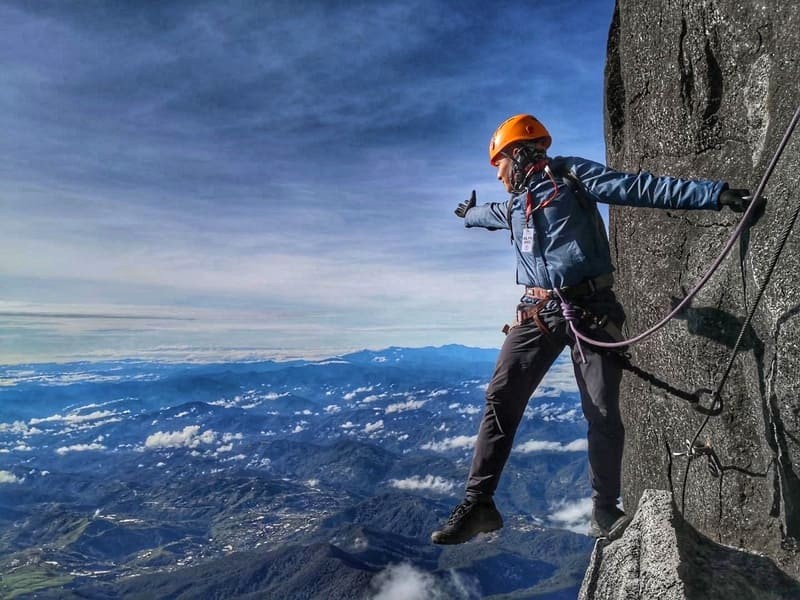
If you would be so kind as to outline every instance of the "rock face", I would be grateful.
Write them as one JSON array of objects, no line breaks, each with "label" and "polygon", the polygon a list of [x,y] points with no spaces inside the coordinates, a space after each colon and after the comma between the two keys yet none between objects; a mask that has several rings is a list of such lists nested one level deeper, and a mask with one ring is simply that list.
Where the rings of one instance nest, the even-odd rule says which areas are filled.
[{"label": "rock face", "polygon": [[719,545],[700,534],[684,521],[673,503],[671,493],[647,489],[643,494],[635,517],[619,540],[609,543],[604,540],[598,541],[578,600],[682,600],[686,599],[719,600],[773,600],[800,597],[800,584],[777,568],[773,562],[765,557]]},{"label": "rock face", "polygon": [[[710,540],[763,553],[791,577],[800,578],[800,233],[797,222],[756,311],[730,375],[721,391],[722,411],[711,416],[697,440],[706,449],[691,458],[672,454],[682,452],[707,417],[693,409],[683,397],[699,388],[714,388],[726,367],[742,323],[754,301],[781,234],[800,201],[800,129],[792,137],[766,188],[767,208],[688,309],[654,336],[630,350],[637,373],[625,373],[621,402],[627,437],[623,471],[624,505],[629,512],[637,506],[645,488],[671,490],[688,524]],[[780,0],[680,0],[652,3],[618,0],[610,32],[606,74],[606,138],[609,165],[619,169],[693,178],[724,179],[733,187],[755,189],[800,101],[800,11],[793,3]],[[612,207],[610,225],[618,294],[628,313],[627,333],[638,334],[659,320],[697,282],[723,246],[739,216],[729,210],[685,212]],[[700,404],[708,408],[711,399],[705,394]]]}]

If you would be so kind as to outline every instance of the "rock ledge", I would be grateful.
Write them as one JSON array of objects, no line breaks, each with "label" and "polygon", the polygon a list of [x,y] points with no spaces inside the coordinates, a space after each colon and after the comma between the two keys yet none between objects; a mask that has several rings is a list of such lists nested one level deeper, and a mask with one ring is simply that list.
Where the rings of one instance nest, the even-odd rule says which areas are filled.
[{"label": "rock ledge", "polygon": [[633,520],[621,537],[616,541],[598,540],[579,595],[579,600],[680,600],[687,599],[720,600],[734,598],[741,600],[771,600],[800,599],[800,584],[782,571],[767,557],[716,543],[699,533],[683,520],[669,492],[649,489],[644,491]]}]

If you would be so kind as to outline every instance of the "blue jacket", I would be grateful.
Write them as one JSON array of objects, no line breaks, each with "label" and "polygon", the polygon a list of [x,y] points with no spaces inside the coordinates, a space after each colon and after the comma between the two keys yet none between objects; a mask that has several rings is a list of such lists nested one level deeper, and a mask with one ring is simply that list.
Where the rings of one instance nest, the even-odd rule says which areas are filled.
[{"label": "blue jacket", "polygon": [[[465,216],[465,226],[493,229],[511,229],[517,261],[517,284],[549,289],[566,287],[613,271],[606,230],[596,206],[597,202],[620,205],[669,209],[719,209],[719,195],[728,185],[721,181],[679,179],[670,177],[656,177],[646,172],[631,174],[615,171],[599,163],[576,157],[555,157],[549,161],[560,191],[549,205],[533,212],[528,227],[533,230],[532,252],[523,252],[522,245],[525,216],[526,193],[519,194],[504,202],[483,204],[470,209]],[[535,208],[552,194],[553,186],[546,174],[542,172],[535,175],[529,185]],[[582,181],[585,193],[580,194],[570,186],[568,179],[557,174],[570,171]]]}]

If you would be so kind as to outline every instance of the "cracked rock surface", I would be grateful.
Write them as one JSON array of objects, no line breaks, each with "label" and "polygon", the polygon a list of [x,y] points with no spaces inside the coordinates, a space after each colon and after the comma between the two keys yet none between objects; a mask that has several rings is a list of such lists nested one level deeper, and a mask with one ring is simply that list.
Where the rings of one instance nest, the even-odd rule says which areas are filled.
[{"label": "cracked rock surface", "polygon": [[[626,372],[620,399],[627,440],[623,469],[623,499],[627,510],[634,511],[645,489],[671,490],[689,525],[710,540],[764,554],[793,579],[800,579],[800,266],[800,222],[793,231],[743,339],[731,373],[721,392],[722,412],[711,417],[698,440],[706,450],[691,459],[681,454],[705,418],[684,399],[699,388],[715,388],[730,359],[739,331],[761,285],[779,237],[800,200],[800,131],[795,131],[766,188],[767,208],[685,312],[654,336],[631,349],[632,362],[640,372]],[[779,0],[681,0],[653,3],[618,0],[610,32],[606,72],[606,139],[609,165],[624,171],[646,170],[661,175],[726,180],[734,188],[756,189],[800,101],[800,11]],[[693,287],[723,247],[740,215],[728,211],[672,211],[611,207],[610,226],[618,296],[628,312],[627,334],[637,334],[654,324]],[[705,394],[700,403],[708,408],[711,399]]]},{"label": "cracked rock surface", "polygon": [[789,577],[767,557],[715,543],[695,530],[681,518],[668,491],[646,490],[642,495],[636,515],[620,539],[613,542],[598,540],[578,600],[723,600],[780,600],[800,597],[800,583]]}]

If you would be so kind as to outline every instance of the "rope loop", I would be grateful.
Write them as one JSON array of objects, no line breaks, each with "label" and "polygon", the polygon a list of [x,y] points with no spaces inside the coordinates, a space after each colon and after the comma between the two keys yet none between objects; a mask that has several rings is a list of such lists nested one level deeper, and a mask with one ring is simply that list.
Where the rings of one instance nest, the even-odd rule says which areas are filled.
[{"label": "rope loop", "polygon": [[800,105],[796,111],[784,134],[784,135],[753,196],[748,207],[720,253],[692,290],[677,304],[672,311],[649,329],[631,338],[617,342],[604,342],[590,338],[579,331],[572,322],[569,324],[574,336],[586,343],[600,348],[617,349],[632,345],[641,341],[652,335],[663,327],[687,306],[713,275],[730,252],[735,243],[750,223],[751,219],[760,208],[760,201],[764,190],[800,118]]},{"label": "rope loop", "polygon": [[564,298],[560,290],[556,289],[555,291],[560,301],[560,306],[562,314],[568,326],[568,328],[572,333],[579,353],[581,358],[582,364],[586,364],[586,360],[582,345],[581,338],[577,333],[577,325],[580,321],[582,316],[582,312],[580,308],[574,305]]}]

